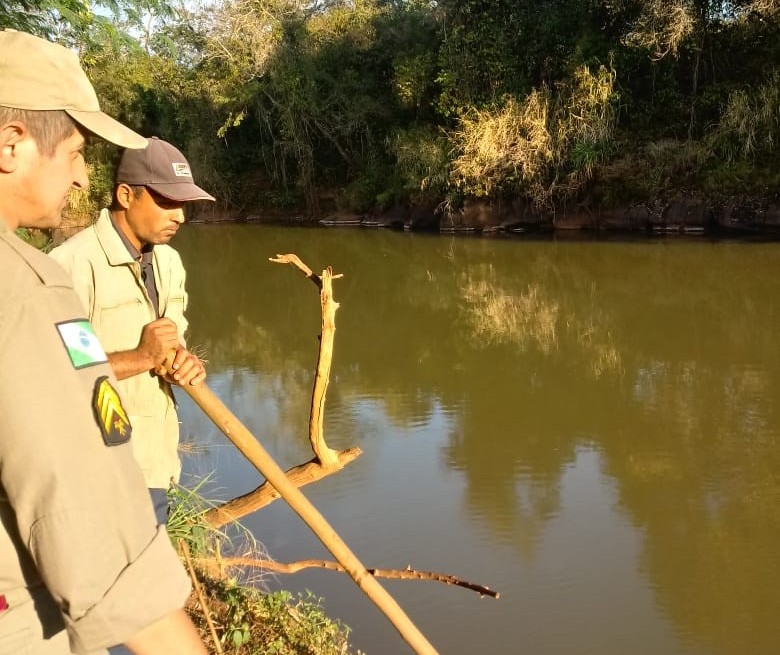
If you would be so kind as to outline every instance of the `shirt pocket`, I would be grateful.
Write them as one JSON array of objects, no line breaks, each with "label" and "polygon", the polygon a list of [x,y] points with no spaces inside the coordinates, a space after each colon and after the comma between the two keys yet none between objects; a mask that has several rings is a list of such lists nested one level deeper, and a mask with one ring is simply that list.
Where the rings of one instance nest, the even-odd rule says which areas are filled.
[{"label": "shirt pocket", "polygon": [[94,323],[99,338],[106,352],[114,352],[133,349],[137,347],[140,339],[143,326],[155,319],[149,316],[149,310],[145,303],[139,298],[134,298],[126,301],[110,305],[102,305],[96,313],[96,319]]}]

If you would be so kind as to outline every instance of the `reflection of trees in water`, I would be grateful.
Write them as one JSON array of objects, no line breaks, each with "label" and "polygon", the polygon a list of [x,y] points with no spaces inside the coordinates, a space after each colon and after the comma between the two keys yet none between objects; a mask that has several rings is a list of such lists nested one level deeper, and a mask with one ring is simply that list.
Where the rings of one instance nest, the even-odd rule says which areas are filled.
[{"label": "reflection of trees in water", "polygon": [[547,355],[556,350],[564,337],[572,339],[574,347],[585,360],[590,371],[597,377],[607,372],[620,372],[623,358],[613,342],[608,315],[593,302],[586,308],[569,306],[567,314],[561,311],[562,303],[567,299],[563,293],[550,294],[550,290],[536,282],[530,283],[523,289],[512,289],[508,283],[498,280],[493,265],[485,270],[463,272],[460,290],[465,319],[475,341],[485,343],[509,343],[521,350],[535,346]]},{"label": "reflection of trees in water", "polygon": [[[780,639],[774,613],[780,606],[776,544],[780,534],[780,452],[777,448],[779,418],[773,399],[777,397],[776,293],[757,303],[752,285],[765,283],[763,279],[722,281],[733,267],[678,268],[673,261],[666,267],[629,275],[633,290],[619,277],[598,280],[596,292],[588,292],[586,284],[528,286],[515,291],[514,302],[528,313],[506,312],[507,323],[491,320],[493,340],[545,355],[545,365],[535,369],[528,351],[518,357],[520,365],[537,376],[540,394],[515,384],[514,410],[546,418],[547,424],[539,426],[544,453],[569,452],[582,431],[597,435],[610,471],[620,483],[621,500],[646,535],[644,561],[662,606],[687,636],[728,653],[773,653]],[[511,480],[519,477],[505,462],[528,462],[534,472],[533,481],[546,480],[549,489],[558,490],[559,472],[545,467],[545,458],[530,450],[527,427],[511,447],[495,436],[492,463],[485,462],[478,445],[489,422],[507,423],[496,414],[496,405],[481,410],[479,396],[464,417],[465,446],[456,441],[453,447],[463,452],[457,459],[469,471],[469,499],[500,535],[509,533],[505,521],[515,521],[514,535],[523,550],[529,545],[524,536],[537,535],[556,508],[544,504],[554,493],[544,495],[530,515],[512,492]],[[513,297],[506,279],[487,287],[480,300],[466,294],[467,308],[483,319],[495,297]],[[587,374],[596,371],[603,357],[612,357],[608,370],[626,373],[615,388],[598,390]],[[543,393],[563,400],[558,408],[524,403],[520,398],[540,398]],[[576,383],[567,385],[553,373],[566,360]],[[559,308],[554,340],[541,316],[552,316],[549,306]],[[569,398],[582,396],[584,390],[594,393],[584,412]],[[676,279],[697,278],[701,286],[680,285]],[[572,418],[567,427],[557,412]],[[484,339],[485,329],[474,329],[475,335]],[[526,302],[532,288],[534,303]],[[556,418],[565,425],[556,431]]]},{"label": "reflection of trees in water", "polygon": [[548,357],[540,351],[525,353],[519,361],[512,356],[513,348],[505,346],[501,354],[495,352],[488,358],[483,351],[474,352],[467,366],[473,385],[472,390],[463,389],[464,399],[457,430],[452,439],[447,455],[449,465],[462,471],[467,480],[467,504],[473,516],[489,525],[497,541],[516,544],[519,552],[528,559],[535,557],[539,540],[548,521],[560,512],[560,480],[569,465],[575,461],[577,446],[599,430],[605,416],[612,416],[611,407],[616,390],[614,381],[594,380],[589,373],[578,372],[563,361],[551,364]]},{"label": "reflection of trees in water", "polygon": [[539,286],[529,287],[518,295],[510,294],[497,287],[495,281],[491,282],[485,279],[476,280],[468,277],[463,283],[462,294],[466,309],[466,319],[474,332],[475,338],[489,342],[504,341],[516,344],[523,350],[532,342],[544,352],[548,353],[555,347],[557,339],[556,326],[558,319],[558,306],[556,302],[540,298]]},{"label": "reflection of trees in water", "polygon": [[777,541],[780,536],[780,458],[777,444],[779,418],[775,406],[766,403],[766,392],[776,387],[776,378],[765,371],[731,367],[711,368],[690,361],[673,364],[657,363],[642,370],[633,391],[639,420],[626,427],[606,452],[607,471],[619,480],[621,502],[646,535],[643,559],[660,603],[687,636],[709,643],[723,653],[773,653],[780,637],[775,614],[780,605],[780,590],[778,586]]},{"label": "reflection of trees in water", "polygon": [[[212,385],[216,383],[215,391],[224,398],[228,406],[263,443],[275,443],[277,455],[282,447],[298,456],[283,460],[293,465],[300,463],[300,453],[311,455],[311,450],[308,444],[308,412],[311,395],[311,381],[293,371],[278,370],[265,374],[246,368],[234,368],[228,376],[219,376],[218,382],[211,380]],[[220,434],[218,442],[226,445]]]},{"label": "reflection of trees in water", "polygon": [[[780,453],[778,435],[780,281],[768,273],[777,267],[777,254],[772,245],[541,243],[412,238],[384,233],[320,233],[289,246],[274,232],[267,247],[247,242],[245,231],[224,245],[228,255],[209,262],[208,276],[190,267],[194,337],[208,347],[213,366],[240,365],[278,373],[284,388],[308,401],[320,310],[306,282],[265,262],[265,253],[297,251],[315,270],[319,262],[305,254],[307,246],[346,276],[334,286],[339,309],[329,407],[347,406],[364,397],[382,404],[395,425],[425,422],[436,405],[460,408],[445,459],[467,479],[465,505],[475,520],[484,521],[498,541],[515,543],[522,556],[532,557],[545,524],[559,512],[561,475],[581,442],[596,440],[608,473],[617,480],[621,504],[646,535],[643,562],[662,606],[686,635],[731,655],[772,653],[780,637],[773,614],[780,606],[780,578],[774,548],[780,534]],[[210,254],[214,246],[193,242],[189,255]]]},{"label": "reflection of trees in water", "polygon": [[[538,541],[548,520],[560,511],[559,479],[563,465],[574,458],[573,443],[560,443],[566,450],[561,451],[548,463],[549,471],[538,471],[538,456],[551,453],[547,443],[541,445],[538,435],[528,435],[519,431],[506,437],[494,434],[485,425],[480,431],[483,440],[500,440],[500,449],[481,447],[479,441],[460,432],[454,436],[447,452],[448,465],[462,471],[468,480],[465,502],[471,516],[488,524],[497,542],[514,544],[525,559],[530,560],[537,554]],[[536,471],[522,470],[531,468],[531,461]]]}]

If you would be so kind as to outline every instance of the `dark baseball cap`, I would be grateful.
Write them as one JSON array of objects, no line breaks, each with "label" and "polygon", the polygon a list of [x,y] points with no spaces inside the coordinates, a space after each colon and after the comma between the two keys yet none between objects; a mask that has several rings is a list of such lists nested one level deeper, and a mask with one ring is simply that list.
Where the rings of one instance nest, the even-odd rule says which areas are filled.
[{"label": "dark baseball cap", "polygon": [[123,184],[145,186],[164,198],[179,202],[202,200],[215,201],[215,198],[194,183],[189,163],[181,152],[171,144],[156,137],[150,137],[146,148],[139,150],[125,150],[122,155],[115,176],[115,184]]},{"label": "dark baseball cap", "polygon": [[31,111],[63,110],[74,120],[92,133],[124,148],[145,148],[146,139],[102,112],[95,92],[75,53],[62,46],[24,32],[10,29],[0,30],[0,106]]}]

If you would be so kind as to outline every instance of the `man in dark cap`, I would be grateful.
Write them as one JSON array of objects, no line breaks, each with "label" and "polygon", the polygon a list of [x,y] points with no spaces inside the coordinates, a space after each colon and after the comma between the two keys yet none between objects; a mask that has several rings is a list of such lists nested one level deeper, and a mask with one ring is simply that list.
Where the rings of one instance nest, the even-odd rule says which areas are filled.
[{"label": "man in dark cap", "polygon": [[28,34],[7,30],[0,31],[0,655],[60,655],[103,652],[111,644],[124,643],[137,655],[205,655],[205,650],[183,609],[190,584],[164,529],[157,525],[142,476],[131,451],[132,426],[104,351],[64,270],[50,258],[21,241],[13,232],[20,227],[47,228],[58,226],[69,189],[84,189],[89,181],[82,152],[86,136],[91,133],[127,148],[142,148],[147,141],[101,112],[93,89],[72,51]]},{"label": "man in dark cap", "polygon": [[[133,450],[150,490],[160,523],[165,523],[167,508],[166,493],[171,481],[178,482],[181,467],[177,451],[179,438],[178,421],[170,384],[197,384],[207,377],[203,363],[185,347],[187,293],[185,289],[185,272],[179,255],[168,243],[184,221],[184,205],[190,201],[215,199],[194,183],[189,164],[181,152],[166,141],[151,137],[145,150],[125,150],[118,165],[112,206],[102,211],[96,223],[70,238],[50,254],[72,274],[77,293],[81,296],[97,334],[105,348],[134,429]],[[173,354],[170,371],[165,364]]]}]

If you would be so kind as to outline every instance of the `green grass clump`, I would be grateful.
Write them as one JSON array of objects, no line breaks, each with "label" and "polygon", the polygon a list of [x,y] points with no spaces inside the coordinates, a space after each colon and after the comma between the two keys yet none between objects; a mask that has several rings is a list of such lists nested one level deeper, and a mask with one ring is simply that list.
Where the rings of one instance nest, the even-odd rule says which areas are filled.
[{"label": "green grass clump", "polygon": [[[327,617],[321,607],[320,600],[310,595],[295,595],[285,591],[266,593],[254,588],[241,585],[233,579],[220,580],[209,578],[204,581],[203,586],[222,647],[226,654],[241,655],[348,655],[354,652],[348,643],[349,628],[340,623]],[[211,652],[215,652],[201,610],[193,606],[188,609]]]},{"label": "green grass clump", "polygon": [[210,653],[217,654],[213,634],[206,619],[207,610],[224,655],[359,655],[359,651],[351,650],[348,640],[350,628],[325,615],[318,598],[311,595],[295,596],[288,591],[267,592],[262,587],[262,573],[225,569],[221,561],[224,551],[239,552],[247,558],[269,559],[262,547],[245,528],[238,523],[226,526],[225,530],[217,530],[207,524],[206,514],[215,505],[204,498],[203,489],[209,479],[203,479],[190,489],[175,485],[169,492],[170,511],[167,526],[172,543],[183,553],[182,544],[186,544],[205,602],[203,607],[194,589],[185,608],[199,630],[203,641]]}]

